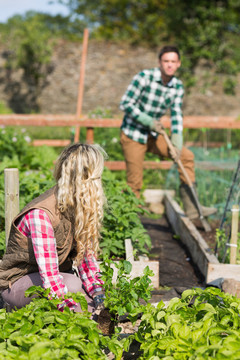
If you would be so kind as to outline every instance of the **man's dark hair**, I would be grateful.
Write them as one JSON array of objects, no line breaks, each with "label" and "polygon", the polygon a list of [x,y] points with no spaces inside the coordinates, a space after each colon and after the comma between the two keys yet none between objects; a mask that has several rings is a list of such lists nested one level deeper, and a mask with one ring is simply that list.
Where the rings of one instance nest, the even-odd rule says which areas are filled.
[{"label": "man's dark hair", "polygon": [[175,52],[178,56],[180,60],[180,53],[177,47],[175,46],[168,45],[166,46],[165,46],[160,50],[158,58],[159,58],[159,61],[163,55],[163,54],[171,52]]}]

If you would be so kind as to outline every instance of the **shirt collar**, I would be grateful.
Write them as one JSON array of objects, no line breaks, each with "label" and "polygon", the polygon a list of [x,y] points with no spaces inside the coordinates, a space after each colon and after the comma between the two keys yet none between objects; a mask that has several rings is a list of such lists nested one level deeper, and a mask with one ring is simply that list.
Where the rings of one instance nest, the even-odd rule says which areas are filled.
[{"label": "shirt collar", "polygon": [[166,85],[163,84],[162,79],[161,72],[159,68],[155,68],[154,74],[154,78],[156,82],[160,82],[163,85],[167,87],[174,87],[174,86],[176,83],[176,79],[175,75]]}]

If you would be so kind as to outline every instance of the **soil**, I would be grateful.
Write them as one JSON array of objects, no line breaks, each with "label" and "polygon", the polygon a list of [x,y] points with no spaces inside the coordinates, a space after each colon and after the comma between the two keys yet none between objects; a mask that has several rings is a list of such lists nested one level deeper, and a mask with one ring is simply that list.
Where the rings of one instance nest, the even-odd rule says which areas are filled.
[{"label": "soil", "polygon": [[211,222],[210,221],[211,231],[207,232],[206,233],[196,221],[195,225],[197,226],[198,230],[201,235],[205,240],[211,249],[214,251],[216,243],[216,229],[219,228],[220,224],[220,220],[216,220]]},{"label": "soil", "polygon": [[141,221],[152,240],[152,248],[150,252],[150,259],[159,260],[159,264],[160,268],[159,272],[160,284],[160,289],[163,287],[167,287],[175,290],[177,294],[181,294],[184,289],[196,286],[202,286],[204,280],[197,268],[191,261],[191,257],[186,247],[182,244],[180,240],[176,238],[166,217],[163,215],[158,219],[154,219],[142,216]]}]

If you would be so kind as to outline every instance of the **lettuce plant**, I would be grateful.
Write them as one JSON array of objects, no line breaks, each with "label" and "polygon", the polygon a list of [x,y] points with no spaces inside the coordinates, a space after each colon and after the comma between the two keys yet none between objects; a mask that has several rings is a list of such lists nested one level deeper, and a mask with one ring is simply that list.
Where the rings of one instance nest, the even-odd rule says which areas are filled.
[{"label": "lettuce plant", "polygon": [[[143,304],[141,302],[142,299],[146,304],[151,297],[151,292],[153,288],[150,277],[154,275],[152,269],[151,271],[147,265],[142,275],[131,279],[130,274],[132,269],[132,265],[129,261],[123,260],[116,262],[106,259],[100,264],[101,274],[101,278],[104,282],[105,296],[104,304],[106,308],[108,308],[110,312],[114,316],[120,316],[127,313],[128,318],[131,322],[135,322],[138,316],[142,311]],[[113,267],[116,267],[117,271],[116,281],[113,283],[113,276],[114,272]]]},{"label": "lettuce plant", "polygon": [[82,313],[75,313],[66,307],[62,313],[56,308],[61,300],[57,299],[47,300],[48,290],[44,290],[40,287],[32,287],[26,291],[26,296],[38,295],[38,297],[33,299],[31,303],[20,309],[7,313],[5,309],[0,309],[0,360],[10,360],[14,359],[31,360],[39,359],[46,360],[80,359],[87,360],[108,360],[106,353],[110,351],[114,354],[116,360],[121,359],[123,348],[122,344],[115,338],[111,339],[102,335],[97,326],[96,322],[90,319],[91,314],[87,312],[87,303],[85,297],[81,293],[67,295],[79,302],[84,310]]},{"label": "lettuce plant", "polygon": [[208,287],[204,290],[199,288],[191,289],[184,291],[181,298],[172,298],[167,307],[162,301],[155,307],[148,303],[144,309],[141,323],[135,336],[136,340],[141,343],[140,349],[144,352],[140,360],[155,360],[159,359],[172,360],[187,360],[226,359],[235,360],[240,358],[240,348],[239,344],[240,332],[240,320],[239,316],[240,308],[240,299],[224,293],[220,289]]}]

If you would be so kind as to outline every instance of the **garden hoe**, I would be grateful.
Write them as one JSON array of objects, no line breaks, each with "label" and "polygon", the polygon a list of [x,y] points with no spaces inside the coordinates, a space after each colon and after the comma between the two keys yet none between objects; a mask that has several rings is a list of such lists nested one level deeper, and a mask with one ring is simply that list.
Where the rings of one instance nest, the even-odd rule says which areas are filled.
[{"label": "garden hoe", "polygon": [[[184,176],[186,180],[192,194],[197,210],[199,214],[199,218],[204,229],[207,232],[211,231],[211,228],[209,224],[202,214],[202,210],[196,193],[193,184],[186,171],[180,159],[179,158],[176,162],[180,169],[181,169]],[[170,152],[174,153],[175,149],[164,128],[161,123],[159,127],[158,133],[163,135],[167,143],[168,147],[170,150]]]}]

